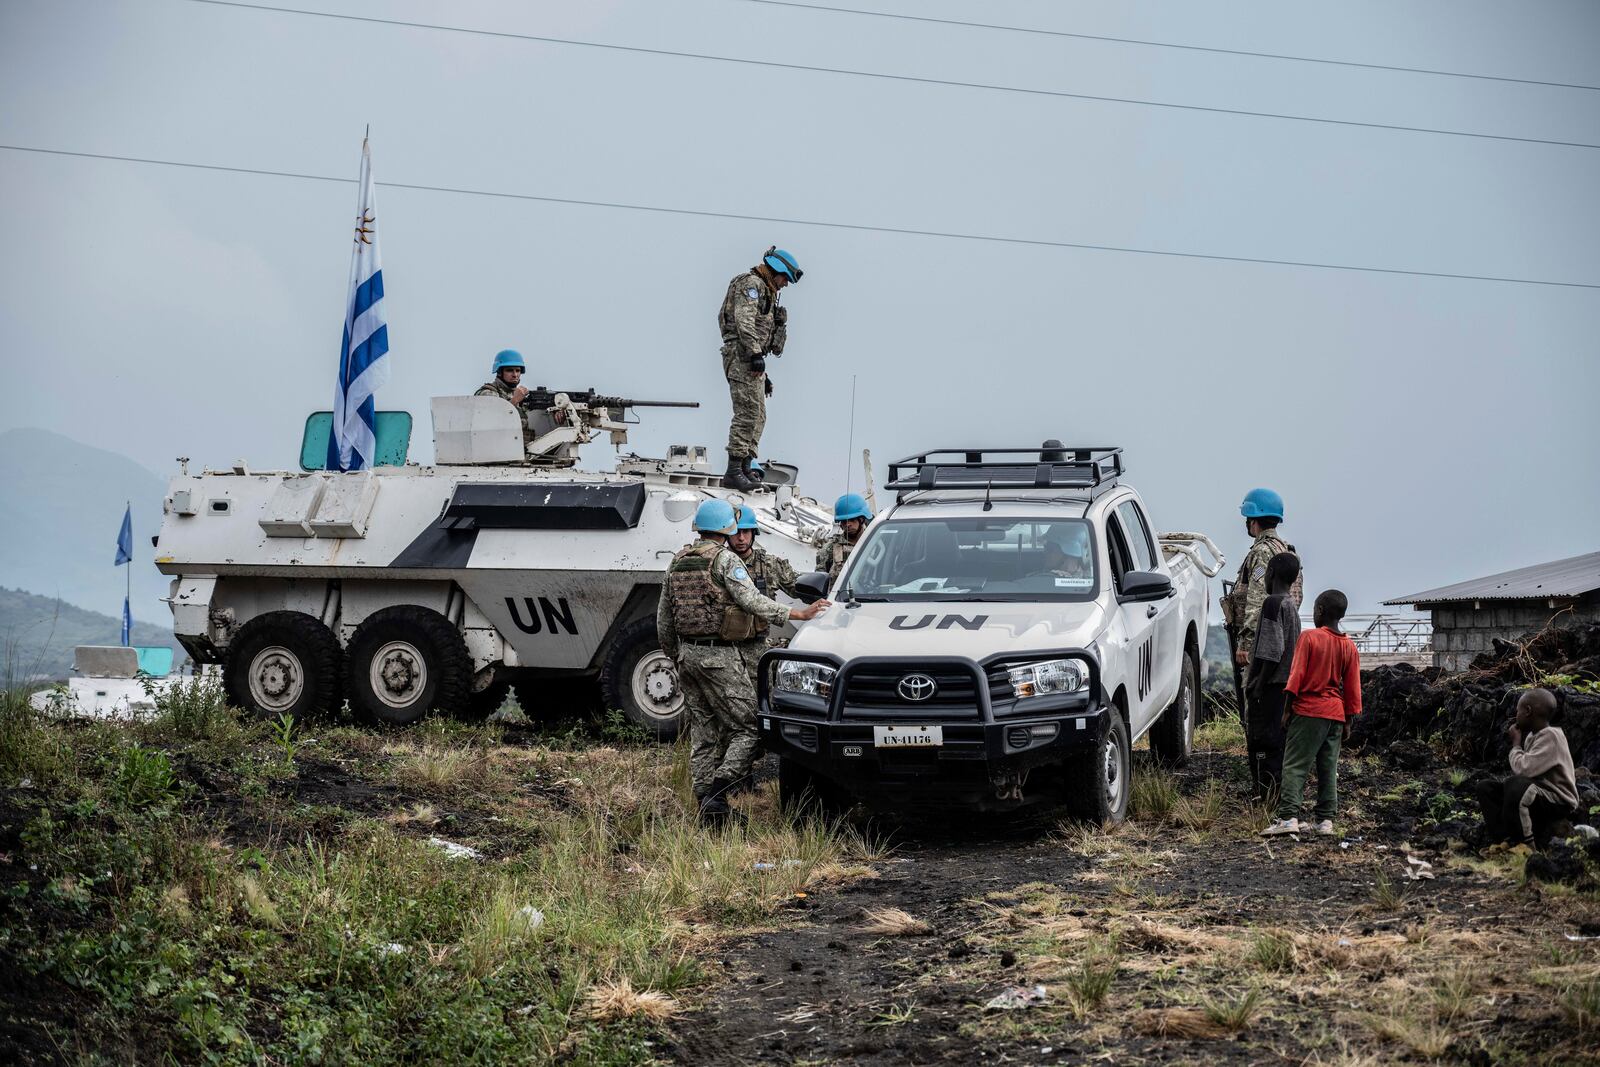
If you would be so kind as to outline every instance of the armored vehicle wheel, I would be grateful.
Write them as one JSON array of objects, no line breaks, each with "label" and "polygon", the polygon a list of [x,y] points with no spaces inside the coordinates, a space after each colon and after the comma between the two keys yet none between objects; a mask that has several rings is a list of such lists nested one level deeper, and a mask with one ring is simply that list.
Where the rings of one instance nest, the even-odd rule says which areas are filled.
[{"label": "armored vehicle wheel", "polygon": [[230,703],[259,718],[274,719],[286,713],[299,721],[331,714],[342,705],[340,670],[341,651],[332,632],[317,619],[296,611],[275,611],[258,616],[245,623],[229,644],[223,675],[225,692]]},{"label": "armored vehicle wheel", "polygon": [[810,817],[820,817],[828,821],[846,813],[849,803],[837,786],[798,763],[779,755],[778,760],[779,807],[792,819],[798,820]]},{"label": "armored vehicle wheel", "polygon": [[674,662],[661,649],[653,617],[646,617],[627,625],[618,633],[607,656],[601,676],[602,690],[606,709],[620,709],[629,720],[662,741],[672,741],[681,730],[683,699]]},{"label": "armored vehicle wheel", "polygon": [[1194,735],[1199,719],[1200,695],[1198,681],[1198,667],[1192,653],[1185,651],[1179,694],[1150,730],[1151,747],[1158,761],[1169,766],[1179,766],[1187,761],[1193,749]]},{"label": "armored vehicle wheel", "polygon": [[368,721],[403,726],[419,719],[432,710],[458,716],[468,709],[472,674],[471,661],[460,632],[439,613],[411,604],[380,609],[359,625],[347,648],[346,685],[352,709]]},{"label": "armored vehicle wheel", "polygon": [[1113,707],[1110,722],[1100,744],[1065,768],[1069,808],[1074,816],[1098,826],[1120,823],[1125,818],[1130,792],[1131,759],[1128,727],[1120,711]]},{"label": "armored vehicle wheel", "polygon": [[466,708],[461,717],[466,720],[480,722],[488,718],[500,709],[511,692],[511,684],[509,680],[497,679],[483,690],[470,693],[467,700]]}]

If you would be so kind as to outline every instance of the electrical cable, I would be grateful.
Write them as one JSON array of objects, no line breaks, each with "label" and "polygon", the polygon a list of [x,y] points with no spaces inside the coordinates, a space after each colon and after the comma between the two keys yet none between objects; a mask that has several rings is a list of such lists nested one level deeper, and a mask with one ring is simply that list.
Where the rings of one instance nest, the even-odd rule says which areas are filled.
[{"label": "electrical cable", "polygon": [[796,0],[740,0],[771,6],[979,29],[1216,54],[1347,67],[1353,68],[1594,91],[1600,91],[1600,86],[1504,76],[1245,50],[1103,35],[887,12],[800,2]]},{"label": "electrical cable", "polygon": [[188,2],[215,6],[454,33],[740,65],[867,78],[881,80],[1157,108],[1193,112],[1454,137],[1588,149],[1600,149],[1600,143],[1583,142],[1300,115],[1042,89],[745,58],[720,55],[586,41],[529,34],[311,10],[229,0],[188,0]]},{"label": "electrical cable", "polygon": [[[1482,275],[1195,252],[933,230],[659,206],[425,184],[384,181],[375,183],[387,188],[683,216],[955,240],[1213,261],[1470,281],[1600,290],[1600,284],[1546,279]],[[357,179],[315,174],[16,145],[0,144],[0,150],[221,172],[350,184]]]}]

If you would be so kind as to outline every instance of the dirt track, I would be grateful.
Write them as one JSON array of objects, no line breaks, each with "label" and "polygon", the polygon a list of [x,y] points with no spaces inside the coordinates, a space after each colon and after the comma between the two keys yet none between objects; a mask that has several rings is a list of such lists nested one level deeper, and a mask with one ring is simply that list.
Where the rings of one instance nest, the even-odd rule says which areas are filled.
[{"label": "dirt track", "polygon": [[[1406,780],[1368,761],[1346,763],[1347,837],[1264,844],[1252,831],[1259,823],[1237,798],[1240,757],[1207,753],[1178,775],[1183,794],[1196,797],[1212,778],[1228,783],[1225,811],[1209,829],[1138,820],[1111,834],[1076,834],[1036,825],[995,843],[969,830],[953,843],[937,843],[929,831],[902,830],[893,854],[873,865],[878,876],[798,899],[781,925],[727,945],[720,959],[725,978],[677,1028],[671,1054],[682,1063],[959,1063],[1384,1062],[1432,1056],[1448,1062],[1510,1062],[1555,1053],[1554,1062],[1596,1062],[1597,1031],[1576,1032],[1557,1009],[1558,990],[1600,974],[1600,941],[1566,941],[1600,917],[1593,897],[1518,885],[1512,871],[1411,850],[1388,827],[1406,813],[1406,803],[1378,800]],[[930,928],[899,937],[860,931],[869,909],[899,908]],[[986,1013],[984,1004],[1008,986],[1046,986],[1047,1005]],[[1431,860],[1438,878],[1413,884],[1402,877],[1407,851]],[[1094,1006],[1086,978],[1109,959],[1115,973],[1104,1001]],[[1254,988],[1260,1000],[1235,1033],[1229,1014]]]}]

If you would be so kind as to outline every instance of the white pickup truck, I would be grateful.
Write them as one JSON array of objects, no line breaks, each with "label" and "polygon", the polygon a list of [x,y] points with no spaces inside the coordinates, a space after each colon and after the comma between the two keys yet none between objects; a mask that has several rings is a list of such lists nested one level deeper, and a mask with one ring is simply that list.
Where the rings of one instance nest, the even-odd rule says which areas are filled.
[{"label": "white pickup truck", "polygon": [[[888,486],[899,498],[870,524],[830,594],[836,606],[763,659],[759,690],[761,735],[780,760],[780,791],[786,804],[837,809],[856,799],[877,807],[1000,810],[1038,802],[1064,803],[1078,816],[1100,824],[1122,820],[1129,800],[1130,746],[1147,733],[1157,758],[1175,764],[1188,758],[1198,717],[1211,578],[1224,562],[1210,539],[1198,534],[1155,534],[1140,496],[1124,483],[1120,448],[1063,448],[1053,441],[1034,449],[933,451],[891,463]],[[826,576],[812,573],[800,583],[812,599],[823,593]]]}]

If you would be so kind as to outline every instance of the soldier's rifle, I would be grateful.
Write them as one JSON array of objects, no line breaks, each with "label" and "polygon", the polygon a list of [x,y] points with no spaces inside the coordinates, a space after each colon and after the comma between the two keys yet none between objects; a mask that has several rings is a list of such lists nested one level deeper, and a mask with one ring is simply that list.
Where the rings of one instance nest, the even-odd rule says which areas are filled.
[{"label": "soldier's rifle", "polygon": [[[1242,673],[1237,660],[1237,644],[1238,636],[1231,620],[1227,616],[1232,612],[1224,610],[1224,626],[1228,641],[1229,655],[1229,664],[1232,671],[1237,710],[1242,726],[1245,722],[1245,703]],[[1223,599],[1226,604],[1231,604],[1231,593],[1238,583],[1222,580]]]},{"label": "soldier's rifle", "polygon": [[523,407],[533,409],[548,409],[559,406],[557,398],[564,395],[569,402],[591,408],[603,408],[620,412],[630,408],[699,408],[699,402],[642,400],[597,394],[595,390],[552,390],[539,386],[529,390],[521,402]]}]

